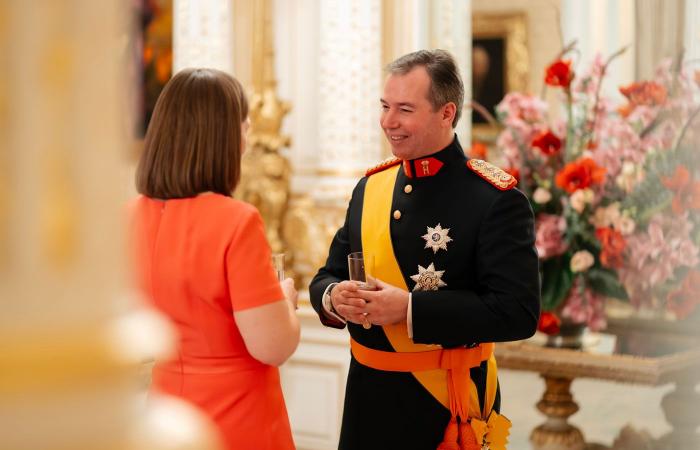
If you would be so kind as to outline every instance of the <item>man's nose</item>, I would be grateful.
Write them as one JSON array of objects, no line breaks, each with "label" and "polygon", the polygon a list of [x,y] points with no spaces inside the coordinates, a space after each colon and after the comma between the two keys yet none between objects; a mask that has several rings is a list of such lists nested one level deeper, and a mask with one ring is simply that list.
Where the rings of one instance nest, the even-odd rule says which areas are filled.
[{"label": "man's nose", "polygon": [[381,127],[386,129],[390,129],[398,127],[398,122],[396,118],[396,114],[392,111],[386,111],[381,115],[380,123]]}]

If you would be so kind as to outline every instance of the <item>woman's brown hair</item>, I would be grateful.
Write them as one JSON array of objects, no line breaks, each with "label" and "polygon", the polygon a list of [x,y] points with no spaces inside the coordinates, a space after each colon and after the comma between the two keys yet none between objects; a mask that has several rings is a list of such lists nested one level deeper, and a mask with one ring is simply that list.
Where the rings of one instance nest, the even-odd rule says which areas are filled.
[{"label": "woman's brown hair", "polygon": [[248,114],[248,104],[241,84],[227,73],[212,69],[186,69],[179,72],[167,83],[159,97],[145,137],[145,147],[136,171],[136,187],[138,192],[151,198],[166,199],[190,197],[209,190],[229,197],[240,179],[242,134],[241,126]]}]

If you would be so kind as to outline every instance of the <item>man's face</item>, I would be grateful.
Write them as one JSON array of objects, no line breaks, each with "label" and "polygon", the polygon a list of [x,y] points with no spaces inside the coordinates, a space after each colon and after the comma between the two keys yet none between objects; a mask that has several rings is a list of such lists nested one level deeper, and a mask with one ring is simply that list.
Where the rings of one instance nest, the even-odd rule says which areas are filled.
[{"label": "man's face", "polygon": [[430,86],[430,79],[424,67],[418,66],[403,75],[389,75],[386,80],[383,95],[381,99],[382,111],[380,123],[391,146],[393,155],[402,159],[413,159],[430,154],[442,149],[445,145],[445,127],[451,128],[451,120],[445,117],[445,105],[435,111],[428,99],[428,94]]}]

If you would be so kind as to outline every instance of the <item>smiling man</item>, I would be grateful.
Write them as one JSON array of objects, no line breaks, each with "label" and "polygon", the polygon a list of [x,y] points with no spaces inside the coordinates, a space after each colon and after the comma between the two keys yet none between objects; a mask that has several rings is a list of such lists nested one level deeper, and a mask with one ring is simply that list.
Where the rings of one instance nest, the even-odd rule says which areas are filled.
[{"label": "smiling man", "polygon": [[[539,314],[538,258],[534,247],[534,218],[527,198],[515,188],[516,179],[487,162],[466,158],[454,131],[462,109],[464,90],[455,62],[446,51],[436,50],[409,53],[390,64],[381,100],[381,124],[395,157],[369,169],[354,189],[344,225],[334,237],[325,266],[321,268],[310,285],[311,301],[324,325],[341,328],[348,325],[352,351],[339,448],[343,450],[400,450],[505,449],[510,423],[500,412],[500,398],[493,342],[523,339],[534,334]],[[359,251],[374,255],[373,290],[362,290],[348,279],[347,254]]]}]

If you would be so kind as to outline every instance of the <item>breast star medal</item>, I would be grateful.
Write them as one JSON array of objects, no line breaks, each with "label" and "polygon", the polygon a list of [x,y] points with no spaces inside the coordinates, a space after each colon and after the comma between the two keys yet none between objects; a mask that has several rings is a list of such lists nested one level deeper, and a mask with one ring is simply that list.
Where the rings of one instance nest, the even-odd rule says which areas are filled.
[{"label": "breast star medal", "polygon": [[416,282],[416,284],[412,291],[422,291],[437,290],[441,287],[447,286],[447,284],[441,279],[445,271],[436,271],[434,265],[432,262],[426,269],[418,264],[418,274],[409,277]]},{"label": "breast star medal", "polygon": [[448,236],[449,228],[443,229],[439,223],[435,228],[427,226],[427,233],[421,237],[426,241],[425,249],[430,248],[434,251],[434,255],[440,249],[447,251],[447,243],[452,241],[452,238]]}]

